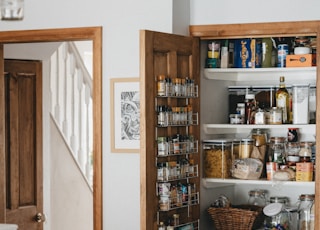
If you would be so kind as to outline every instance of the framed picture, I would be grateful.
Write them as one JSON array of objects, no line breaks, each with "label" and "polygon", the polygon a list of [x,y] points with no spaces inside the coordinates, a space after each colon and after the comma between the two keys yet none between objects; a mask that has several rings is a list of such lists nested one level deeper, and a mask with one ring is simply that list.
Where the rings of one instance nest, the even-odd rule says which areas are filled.
[{"label": "framed picture", "polygon": [[140,97],[139,82],[139,78],[112,78],[110,84],[111,82],[111,152],[122,153],[139,153],[140,143]]}]

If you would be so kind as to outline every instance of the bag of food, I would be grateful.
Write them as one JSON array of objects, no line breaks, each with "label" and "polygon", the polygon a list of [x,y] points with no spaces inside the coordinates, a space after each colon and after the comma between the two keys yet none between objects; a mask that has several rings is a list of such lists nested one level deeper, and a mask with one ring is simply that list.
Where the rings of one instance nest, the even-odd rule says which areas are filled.
[{"label": "bag of food", "polygon": [[236,159],[233,163],[231,173],[232,171],[232,177],[240,179],[245,179],[252,180],[259,179],[262,173],[263,168],[263,164],[261,160],[253,158],[245,158],[243,159]]}]

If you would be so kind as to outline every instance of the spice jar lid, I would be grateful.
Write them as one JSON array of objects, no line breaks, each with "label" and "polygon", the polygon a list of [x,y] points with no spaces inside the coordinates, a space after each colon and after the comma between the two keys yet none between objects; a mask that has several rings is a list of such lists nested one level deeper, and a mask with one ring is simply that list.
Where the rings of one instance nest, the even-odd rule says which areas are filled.
[{"label": "spice jar lid", "polygon": [[284,204],[278,203],[272,203],[270,204],[269,204],[263,208],[263,213],[267,216],[274,216],[280,213],[282,209],[283,205]]}]

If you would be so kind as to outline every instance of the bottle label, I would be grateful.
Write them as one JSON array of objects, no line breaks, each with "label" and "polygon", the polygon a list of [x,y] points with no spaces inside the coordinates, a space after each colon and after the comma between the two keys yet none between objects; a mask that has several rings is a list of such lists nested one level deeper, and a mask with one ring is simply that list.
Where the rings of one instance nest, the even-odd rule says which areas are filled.
[{"label": "bottle label", "polygon": [[287,99],[285,96],[281,95],[278,96],[280,97],[278,97],[276,102],[277,106],[278,107],[282,108],[282,119],[285,124],[287,121],[288,114],[287,107],[286,103]]}]

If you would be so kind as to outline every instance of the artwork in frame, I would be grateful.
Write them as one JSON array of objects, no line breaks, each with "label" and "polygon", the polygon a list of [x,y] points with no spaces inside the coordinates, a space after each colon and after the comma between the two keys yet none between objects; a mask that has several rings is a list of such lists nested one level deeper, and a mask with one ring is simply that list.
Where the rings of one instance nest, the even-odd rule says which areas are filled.
[{"label": "artwork in frame", "polygon": [[139,153],[140,143],[140,99],[139,78],[113,78],[110,80],[111,86],[111,151],[117,153]]}]

